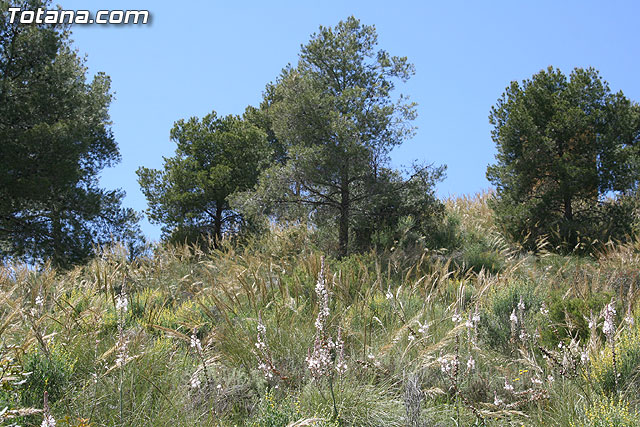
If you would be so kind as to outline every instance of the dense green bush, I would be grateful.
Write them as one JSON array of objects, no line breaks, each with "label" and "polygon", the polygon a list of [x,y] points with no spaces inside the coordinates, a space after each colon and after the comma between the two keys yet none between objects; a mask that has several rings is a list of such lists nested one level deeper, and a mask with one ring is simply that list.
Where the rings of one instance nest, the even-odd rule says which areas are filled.
[{"label": "dense green bush", "polygon": [[555,325],[559,325],[554,328],[541,328],[541,338],[543,343],[552,347],[556,346],[559,341],[572,338],[577,338],[584,343],[589,337],[591,332],[589,328],[589,317],[593,315],[597,316],[602,310],[611,300],[611,295],[607,293],[596,293],[583,297],[567,297],[564,292],[557,291],[549,297],[548,308],[548,319],[541,320],[547,323],[550,321]]},{"label": "dense green bush", "polygon": [[21,396],[22,404],[31,407],[41,407],[44,394],[46,390],[49,396],[49,400],[52,404],[62,397],[74,371],[75,360],[71,360],[67,352],[59,345],[53,345],[48,348],[48,354],[37,348],[26,354],[23,365],[25,372],[31,372],[26,381],[21,387]]},{"label": "dense green bush", "polygon": [[615,365],[611,346],[607,345],[603,352],[595,357],[591,360],[591,377],[598,389],[606,393],[611,393],[616,391],[616,383],[615,374],[618,373],[618,389],[623,390],[630,387],[629,391],[635,395],[640,391],[640,327],[636,326],[630,330],[626,330],[617,337],[615,345]]},{"label": "dense green bush", "polygon": [[[492,290],[480,315],[480,321],[478,326],[481,339],[491,348],[510,354],[514,349],[512,341],[518,339],[520,329],[524,327],[525,333],[533,334],[537,325],[535,320],[543,299],[537,293],[534,285],[528,282],[520,280],[514,280],[506,286],[499,289]],[[513,334],[510,318],[513,312],[518,318],[517,331]],[[518,306],[521,301],[524,305],[524,310],[519,310]]]},{"label": "dense green bush", "polygon": [[502,269],[504,265],[504,257],[497,251],[482,242],[474,242],[464,246],[459,256],[455,258],[457,265],[464,270],[470,269],[477,273],[483,270],[487,271],[491,273],[496,273]]}]

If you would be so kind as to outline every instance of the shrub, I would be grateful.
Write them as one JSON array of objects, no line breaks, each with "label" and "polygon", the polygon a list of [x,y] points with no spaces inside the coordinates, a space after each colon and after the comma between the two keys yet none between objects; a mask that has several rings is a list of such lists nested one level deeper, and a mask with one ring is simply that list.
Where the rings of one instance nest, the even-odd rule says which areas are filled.
[{"label": "shrub", "polygon": [[471,269],[476,272],[479,272],[483,269],[491,273],[498,273],[504,266],[504,259],[500,253],[482,242],[481,241],[466,244],[457,262],[457,264],[464,269]]},{"label": "shrub", "polygon": [[[623,388],[629,384],[636,390],[640,388],[637,384],[633,384],[632,380],[637,377],[640,366],[640,326],[636,326],[631,330],[624,331],[616,341],[615,348],[619,387]],[[612,350],[608,344],[603,352],[595,358],[591,360],[591,377],[598,388],[607,393],[611,392],[615,390],[615,379]]]},{"label": "shrub", "polygon": [[26,381],[21,388],[21,396],[22,404],[27,406],[40,407],[42,403],[44,392],[47,391],[49,396],[49,401],[53,403],[62,397],[64,392],[65,387],[69,382],[73,373],[75,361],[70,360],[67,352],[60,345],[51,345],[49,348],[49,355],[46,355],[41,349],[36,349],[30,352],[25,356],[24,365],[25,372],[31,372]]},{"label": "shrub", "polygon": [[18,406],[17,398],[20,385],[24,379],[29,376],[24,374],[24,371],[17,361],[13,357],[6,353],[0,356],[0,369],[3,377],[0,383],[0,404],[2,408],[12,408]]},{"label": "shrub", "polygon": [[518,310],[518,306],[521,301],[524,305],[523,318],[519,320],[518,328],[523,328],[529,333],[533,332],[535,324],[535,318],[540,308],[542,300],[540,296],[536,294],[535,287],[531,284],[517,279],[506,286],[493,291],[488,297],[488,304],[484,306],[480,315],[479,332],[481,338],[490,348],[510,353],[512,348],[510,344],[513,333],[510,318],[513,312]]},{"label": "shrub", "polygon": [[569,423],[571,427],[630,427],[640,425],[640,417],[637,413],[633,413],[629,407],[629,403],[620,398],[616,399],[603,396],[587,407],[583,416],[578,421]]},{"label": "shrub", "polygon": [[257,407],[257,412],[254,416],[254,418],[250,425],[252,427],[275,427],[284,426],[296,421],[301,418],[299,403],[293,400],[289,397],[282,399],[276,399],[273,391],[269,390],[264,394]]},{"label": "shrub", "polygon": [[595,293],[583,298],[573,297],[569,298],[563,293],[558,292],[550,298],[548,305],[549,315],[550,320],[553,324],[561,326],[554,329],[542,328],[541,333],[542,342],[548,346],[555,347],[559,341],[572,337],[577,338],[584,342],[589,339],[590,331],[587,319],[591,313],[596,314],[600,313],[604,307],[608,304],[611,299],[611,295],[604,293]]}]

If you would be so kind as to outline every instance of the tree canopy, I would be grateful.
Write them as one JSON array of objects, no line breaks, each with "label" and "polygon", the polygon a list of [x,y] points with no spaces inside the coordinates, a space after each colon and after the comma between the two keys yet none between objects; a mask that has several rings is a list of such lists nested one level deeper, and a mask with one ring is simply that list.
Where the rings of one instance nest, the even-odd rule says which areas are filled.
[{"label": "tree canopy", "polygon": [[[361,25],[359,20],[351,17],[333,27],[321,27],[302,48],[297,66],[285,68],[276,82],[267,86],[263,106],[274,134],[285,154],[262,174],[257,190],[245,196],[245,205],[250,204],[280,218],[312,218],[316,224],[331,224],[338,233],[338,253],[343,256],[349,252],[351,234],[358,220],[375,218],[375,209],[383,209],[378,204],[404,185],[402,177],[387,167],[390,150],[414,134],[410,122],[415,116],[415,105],[402,95],[393,97],[396,81],[406,81],[414,72],[414,68],[405,57],[392,56],[385,51],[377,49],[377,34],[374,26]],[[431,168],[423,168],[424,177]],[[390,204],[387,209],[398,208]],[[441,170],[431,176],[441,175]]]},{"label": "tree canopy", "polygon": [[[25,257],[31,260],[49,258],[59,267],[86,260],[96,246],[115,239],[136,239],[139,235],[137,214],[133,210],[121,208],[123,191],[102,189],[98,185],[99,171],[120,161],[118,148],[111,130],[108,108],[112,99],[109,77],[100,72],[88,83],[84,62],[70,46],[68,27],[55,24],[22,25],[3,18],[0,22],[0,257]],[[28,9],[46,8],[49,2],[31,1],[17,5]],[[8,8],[13,7],[15,2],[0,1],[0,13],[6,18]]]},{"label": "tree canopy", "polygon": [[249,189],[255,184],[260,171],[268,160],[270,153],[266,134],[256,126],[236,116],[219,117],[213,112],[201,119],[194,117],[187,121],[178,120],[171,131],[171,138],[177,145],[175,157],[165,158],[164,169],[158,170],[142,167],[138,169],[139,182],[149,204],[148,214],[152,221],[163,225],[163,231],[166,237],[173,241],[195,241],[204,236],[209,236],[218,241],[225,230],[236,230],[244,221],[240,213],[232,209],[229,203],[229,196],[235,192]]},{"label": "tree canopy", "polygon": [[498,150],[497,163],[488,167],[487,177],[497,187],[493,207],[499,219],[509,234],[529,247],[534,247],[537,240],[543,236],[549,237],[552,243],[573,249],[581,237],[592,240],[618,237],[630,232],[628,212],[620,196],[636,189],[639,174],[636,165],[640,123],[638,106],[625,97],[622,92],[612,93],[608,85],[594,69],[575,68],[568,78],[559,70],[549,67],[521,83],[513,81],[491,111],[490,122],[494,127],[492,136]]}]

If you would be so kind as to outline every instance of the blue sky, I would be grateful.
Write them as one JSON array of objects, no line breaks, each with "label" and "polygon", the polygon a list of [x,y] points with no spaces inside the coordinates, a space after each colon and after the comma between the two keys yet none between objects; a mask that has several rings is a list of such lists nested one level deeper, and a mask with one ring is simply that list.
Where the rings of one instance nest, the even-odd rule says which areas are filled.
[{"label": "blue sky", "polygon": [[[148,25],[110,26],[90,25],[74,27],[72,37],[78,50],[86,56],[90,75],[101,70],[111,76],[116,98],[111,107],[112,127],[122,155],[122,163],[102,173],[102,186],[126,190],[125,205],[142,211],[147,205],[137,183],[135,171],[139,166],[161,168],[164,156],[172,156],[175,146],[169,139],[169,130],[177,119],[204,115],[214,110],[220,114],[241,114],[247,105],[258,105],[265,84],[275,79],[285,65],[296,62],[299,48],[320,25],[331,26],[351,15],[377,27],[380,47],[395,55],[407,56],[416,67],[416,74],[408,83],[397,85],[398,93],[408,94],[418,104],[417,135],[392,153],[393,165],[409,165],[413,159],[448,166],[447,179],[437,187],[440,197],[475,193],[491,187],[485,178],[486,166],[494,161],[495,148],[490,136],[489,111],[510,81],[524,79],[552,64],[568,74],[574,67],[596,67],[614,90],[622,90],[631,100],[640,101],[640,39],[637,28],[640,1],[503,1],[485,2],[373,1],[271,2],[169,1],[57,0],[64,9],[149,9],[153,21]],[[144,222],[143,230],[150,239],[158,239],[161,227]]]}]

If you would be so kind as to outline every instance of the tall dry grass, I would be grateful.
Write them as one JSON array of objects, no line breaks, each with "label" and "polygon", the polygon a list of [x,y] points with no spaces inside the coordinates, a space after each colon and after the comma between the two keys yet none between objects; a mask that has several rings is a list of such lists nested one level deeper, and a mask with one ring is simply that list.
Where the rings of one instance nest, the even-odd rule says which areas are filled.
[{"label": "tall dry grass", "polygon": [[[463,237],[493,255],[472,265],[459,262],[459,254],[428,251],[359,254],[340,260],[327,258],[322,276],[322,254],[313,248],[306,228],[280,228],[240,246],[225,242],[216,251],[187,246],[158,247],[149,255],[131,262],[121,246],[105,248],[90,264],[60,273],[47,266],[8,264],[0,268],[0,324],[1,416],[6,425],[41,425],[44,394],[57,425],[85,426],[114,425],[255,425],[260,426],[295,425],[420,426],[443,425],[596,425],[600,417],[615,416],[633,423],[637,418],[637,375],[640,352],[636,352],[639,254],[637,244],[612,245],[596,257],[559,256],[543,252],[537,255],[518,252],[501,237],[486,205],[488,194],[447,201],[448,212],[459,217]],[[603,333],[605,308],[613,302],[613,335]],[[322,355],[323,375],[309,366]],[[320,276],[327,295],[317,291]],[[499,269],[482,262],[500,260]]]}]

